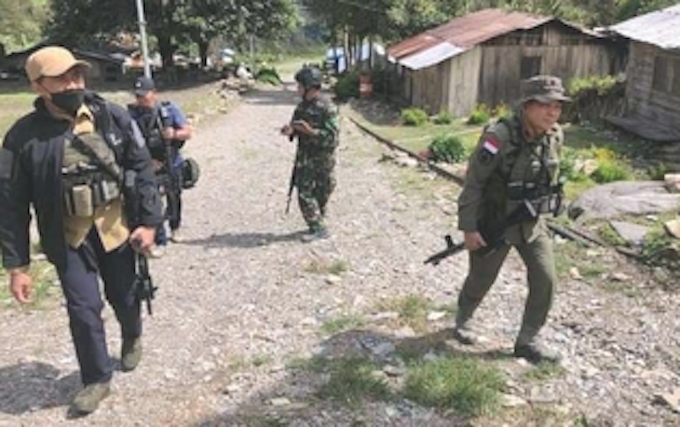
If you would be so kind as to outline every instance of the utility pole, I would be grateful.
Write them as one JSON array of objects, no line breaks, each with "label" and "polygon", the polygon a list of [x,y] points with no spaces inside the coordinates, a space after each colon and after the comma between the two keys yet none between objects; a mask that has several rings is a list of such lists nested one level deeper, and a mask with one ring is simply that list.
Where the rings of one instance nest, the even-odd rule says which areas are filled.
[{"label": "utility pole", "polygon": [[142,53],[144,65],[144,76],[148,78],[152,77],[150,61],[148,49],[147,35],[146,30],[146,24],[144,12],[143,0],[136,0],[137,11],[140,31],[142,49]]}]

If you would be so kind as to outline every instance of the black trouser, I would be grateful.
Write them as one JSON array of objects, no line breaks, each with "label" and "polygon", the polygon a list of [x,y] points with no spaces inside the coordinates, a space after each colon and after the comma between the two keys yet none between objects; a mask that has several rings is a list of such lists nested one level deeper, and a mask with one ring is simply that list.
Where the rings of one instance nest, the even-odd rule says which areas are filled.
[{"label": "black trouser", "polygon": [[114,365],[107,349],[104,325],[101,315],[103,304],[100,292],[99,277],[103,281],[106,298],[113,308],[121,328],[122,338],[133,339],[139,337],[142,331],[140,303],[134,294],[135,267],[134,252],[128,243],[108,253],[105,252],[95,227],[93,227],[85,241],[78,249],[68,248],[66,268],[58,269],[58,273],[66,299],[71,331],[81,371],[82,382],[86,385],[93,383],[110,381]]}]

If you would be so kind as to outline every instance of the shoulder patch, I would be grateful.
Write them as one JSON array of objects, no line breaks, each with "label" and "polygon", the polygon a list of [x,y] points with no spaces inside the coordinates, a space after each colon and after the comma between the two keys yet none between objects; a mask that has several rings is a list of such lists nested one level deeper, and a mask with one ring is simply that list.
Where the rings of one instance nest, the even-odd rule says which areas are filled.
[{"label": "shoulder patch", "polygon": [[482,145],[482,149],[488,152],[493,155],[497,154],[500,149],[500,144],[498,140],[494,134],[488,134],[484,136],[484,141]]}]

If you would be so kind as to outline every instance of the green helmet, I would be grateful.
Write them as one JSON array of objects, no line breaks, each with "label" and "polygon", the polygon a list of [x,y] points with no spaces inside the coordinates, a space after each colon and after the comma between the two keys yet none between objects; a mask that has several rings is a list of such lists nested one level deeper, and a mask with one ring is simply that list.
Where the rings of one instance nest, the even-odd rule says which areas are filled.
[{"label": "green helmet", "polygon": [[318,68],[314,67],[304,66],[295,76],[295,80],[300,84],[306,89],[315,88],[320,88],[322,84],[323,77],[321,72]]}]

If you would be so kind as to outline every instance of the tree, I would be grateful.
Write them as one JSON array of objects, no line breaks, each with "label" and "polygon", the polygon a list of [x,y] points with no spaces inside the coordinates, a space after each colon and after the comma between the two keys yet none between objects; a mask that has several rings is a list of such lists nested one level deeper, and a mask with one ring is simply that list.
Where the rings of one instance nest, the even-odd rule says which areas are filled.
[{"label": "tree", "polygon": [[[156,39],[165,66],[173,65],[173,55],[183,43],[192,42],[197,44],[205,62],[207,55],[207,48],[211,40],[217,36],[227,34],[231,37],[241,40],[249,34],[259,37],[273,37],[292,28],[296,21],[296,10],[292,0],[145,0],[145,12],[149,31]],[[137,15],[134,1],[102,0],[60,0],[53,2],[53,17],[49,26],[49,32],[58,39],[91,44],[93,40],[107,40],[120,31],[137,32]]]},{"label": "tree", "polygon": [[38,42],[42,35],[41,30],[41,26],[46,20],[46,9],[41,3],[29,1],[20,2],[15,0],[0,0],[0,40],[0,44],[4,44],[8,50],[13,50],[23,48],[30,44]]}]

